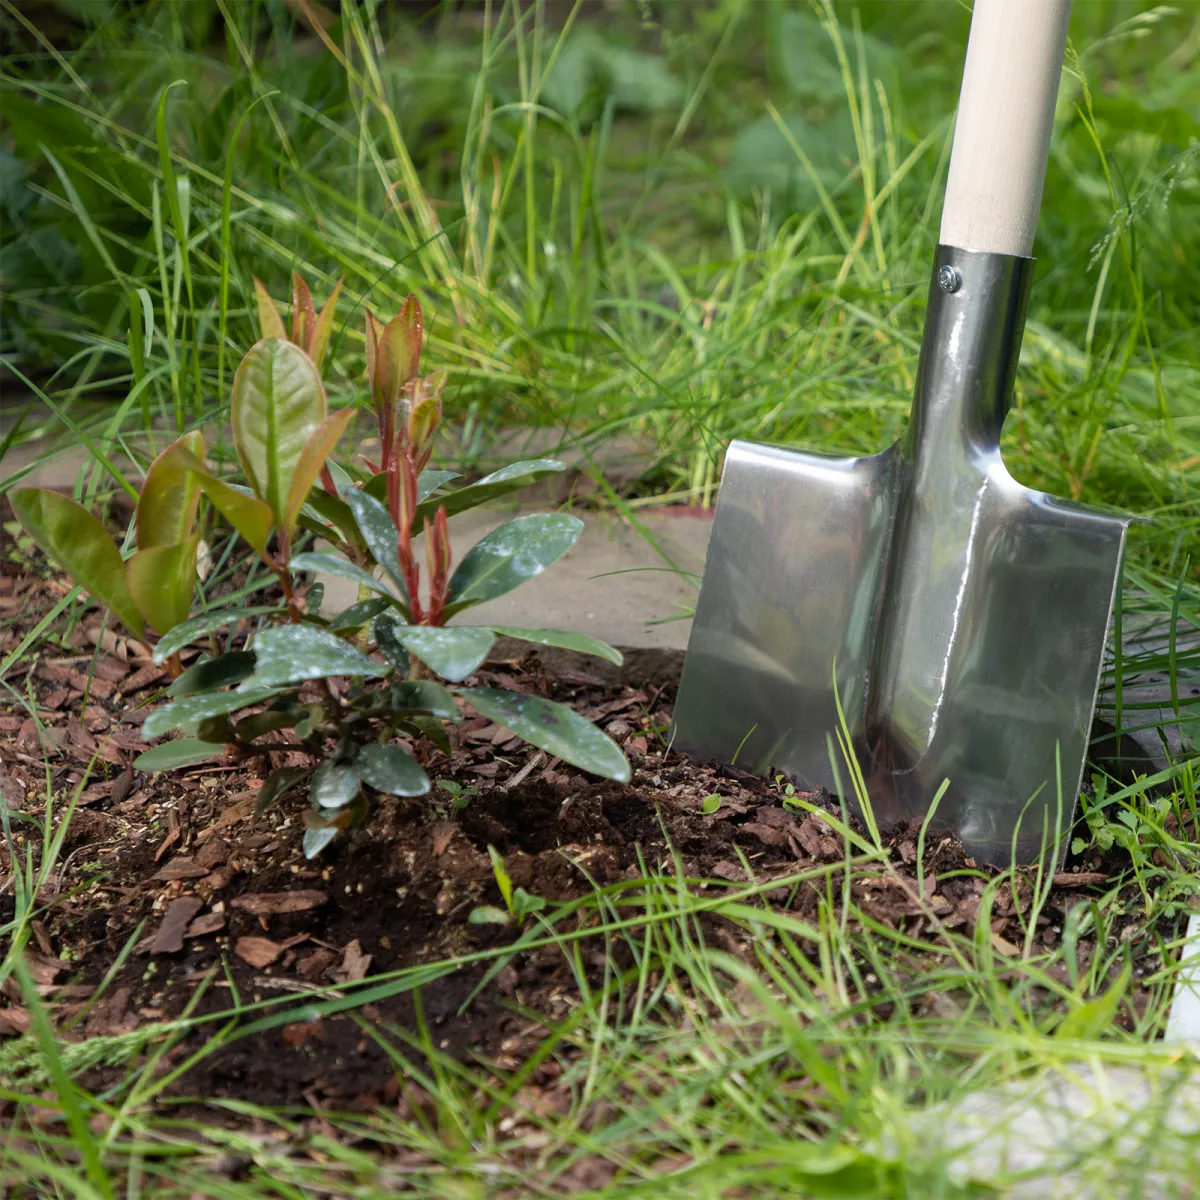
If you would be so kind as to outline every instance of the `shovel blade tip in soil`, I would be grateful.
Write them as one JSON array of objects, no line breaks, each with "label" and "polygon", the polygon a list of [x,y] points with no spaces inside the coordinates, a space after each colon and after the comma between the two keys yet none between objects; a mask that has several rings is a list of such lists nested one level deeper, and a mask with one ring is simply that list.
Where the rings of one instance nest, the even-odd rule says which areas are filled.
[{"label": "shovel blade tip in soil", "polygon": [[[879,828],[922,817],[944,779],[951,781],[937,812],[936,828],[955,833],[974,857],[994,863],[1017,859],[1031,862],[1069,824],[1082,771],[1128,521],[1028,489],[1011,478],[999,455],[999,435],[1016,362],[1031,261],[939,246],[910,429],[894,446],[871,458],[834,457],[735,442],[730,446],[675,714],[676,747],[757,771],[779,770],[804,787],[836,787],[828,740],[839,725],[839,703]],[[959,284],[951,295],[938,288],[938,271],[949,263]]]}]

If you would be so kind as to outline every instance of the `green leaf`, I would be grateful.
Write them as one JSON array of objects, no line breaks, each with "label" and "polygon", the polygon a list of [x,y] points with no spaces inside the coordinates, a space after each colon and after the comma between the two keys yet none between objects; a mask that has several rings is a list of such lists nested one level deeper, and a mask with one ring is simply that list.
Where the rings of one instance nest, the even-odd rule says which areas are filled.
[{"label": "green leaf", "polygon": [[396,682],[392,686],[392,706],[396,711],[426,713],[435,717],[456,722],[462,720],[462,714],[449,691],[433,680]]},{"label": "green leaf", "polygon": [[250,651],[233,651],[197,662],[174,680],[167,690],[169,696],[181,696],[210,691],[240,683],[252,674],[255,664],[255,654]]},{"label": "green leaf", "polygon": [[[788,85],[805,100],[845,105],[845,86],[833,41],[824,23],[816,16],[803,12],[782,12],[778,19],[778,39],[775,47]],[[854,62],[854,47],[860,46],[865,56],[867,73],[870,78],[882,77],[889,86],[893,83],[899,58],[895,49],[871,34],[860,34],[843,25],[838,31]]]},{"label": "green leaf", "polygon": [[153,655],[155,663],[160,664],[181,648],[195,640],[224,626],[233,624],[244,618],[276,613],[282,610],[270,607],[251,607],[205,612],[177,625],[156,644]]},{"label": "green leaf", "polygon": [[270,507],[247,489],[224,482],[211,473],[200,457],[195,455],[188,446],[179,441],[172,448],[171,466],[190,471],[201,490],[217,510],[252,547],[259,555],[265,555],[265,549],[273,519]]},{"label": "green leaf", "polygon": [[429,740],[449,758],[452,753],[452,747],[443,723],[443,718],[418,714],[407,717],[406,722],[413,726],[416,736],[421,736]]},{"label": "green leaf", "polygon": [[[421,472],[418,478],[417,494],[418,504],[437,490],[453,480],[461,477],[459,473],[429,468]],[[386,504],[388,472],[382,471],[374,474],[364,483],[361,489],[364,493],[381,502]]]},{"label": "green leaf", "polygon": [[[565,465],[558,460],[536,459],[510,464],[474,483],[443,496],[424,499],[417,511],[418,529],[424,517],[434,515],[439,507],[444,505],[449,517],[530,485],[550,475],[565,470]],[[423,472],[421,479],[432,473]]]},{"label": "green leaf", "polygon": [[139,639],[144,636],[144,620],[131,595],[119,551],[99,521],[81,505],[56,492],[37,488],[14,488],[8,495],[11,506],[21,524],[39,546],[80,585],[114,613],[121,622]]},{"label": "green leaf", "polygon": [[193,459],[202,463],[205,455],[205,443],[200,431],[185,433],[157,456],[148,469],[141,490],[136,512],[136,536],[139,549],[177,545],[190,537],[195,521],[200,492],[198,479],[188,465],[188,460]]},{"label": "green leaf", "polygon": [[513,887],[511,879],[506,869],[503,858],[493,845],[489,844],[487,848],[493,871],[496,881],[506,907],[511,914],[513,910]]},{"label": "green leaf", "polygon": [[264,734],[286,728],[294,728],[308,711],[293,702],[281,706],[281,701],[277,701],[271,708],[238,721],[234,727],[235,736],[239,741],[249,742]]},{"label": "green leaf", "polygon": [[353,514],[362,536],[375,560],[396,585],[406,602],[409,598],[399,559],[397,530],[386,507],[378,501],[357,488],[349,488],[343,494],[343,498]]},{"label": "green leaf", "polygon": [[200,477],[200,486],[206,497],[224,518],[260,556],[265,557],[266,546],[273,520],[272,510],[266,502],[207,473]]},{"label": "green leaf", "polygon": [[207,719],[257,704],[277,694],[273,687],[255,685],[245,690],[202,693],[178,699],[150,714],[143,726],[143,735],[148,738],[156,738],[175,728],[194,726]]},{"label": "green leaf", "polygon": [[522,887],[518,886],[514,889],[513,898],[513,904],[514,914],[518,917],[542,911],[546,906],[546,901],[544,897],[530,893]]},{"label": "green leaf", "polygon": [[391,607],[389,600],[382,597],[373,597],[350,605],[330,621],[328,628],[329,632],[340,634],[355,631],[361,628],[374,618]]},{"label": "green leaf", "polygon": [[293,624],[266,629],[255,638],[254,648],[257,658],[257,676],[265,684],[278,685],[337,675],[362,675],[377,676],[385,673],[386,668],[368,658],[347,642],[328,631],[308,625]]},{"label": "green leaf", "polygon": [[287,341],[287,331],[278,308],[263,283],[255,276],[253,282],[261,336],[263,338],[277,338]]},{"label": "green leaf", "polygon": [[407,625],[391,613],[375,619],[373,630],[379,649],[390,664],[407,674],[411,665],[408,653],[398,640],[399,629]]},{"label": "green leaf", "polygon": [[399,603],[398,599],[388,586],[348,560],[338,555],[316,552],[308,552],[293,556],[289,565],[292,571],[310,571],[323,573],[350,580],[379,594],[393,603]]},{"label": "green leaf", "polygon": [[422,325],[419,310],[407,301],[402,309],[380,332],[375,354],[374,393],[377,406],[395,403],[404,385],[417,376],[422,342]]},{"label": "green leaf", "polygon": [[619,666],[624,662],[621,652],[603,641],[586,634],[555,630],[537,630],[504,626],[489,626],[494,633],[538,644],[562,648],[599,657]]},{"label": "green leaf", "polygon": [[711,815],[719,810],[721,803],[721,797],[714,793],[704,796],[701,803],[701,810],[704,815]]},{"label": "green leaf", "polygon": [[154,545],[137,551],[125,564],[126,579],[131,596],[145,620],[155,631],[164,634],[186,620],[191,607],[196,580],[196,562],[200,537],[198,533],[177,545]]},{"label": "green leaf", "polygon": [[430,782],[424,771],[412,756],[398,745],[369,744],[361,748],[353,763],[360,779],[376,790],[386,794],[402,796],[415,796],[427,793],[430,788]]},{"label": "green leaf", "polygon": [[1130,966],[1127,961],[1117,980],[1102,994],[1090,1000],[1079,1003],[1069,1011],[1056,1028],[1055,1037],[1067,1039],[1095,1039],[1109,1031],[1121,1001],[1126,993],[1130,979]]},{"label": "green leaf", "polygon": [[[726,171],[728,182],[737,193],[747,196],[758,191],[770,194],[773,201],[792,211],[804,211],[820,203],[820,188],[833,189],[846,173],[845,160],[855,152],[854,128],[848,107],[844,103],[830,106],[828,118],[815,123],[803,112],[782,114],[781,120],[788,133],[780,129],[773,116],[767,115],[744,126],[733,141]],[[797,156],[788,135],[808,156],[807,167]]]},{"label": "green leaf", "polygon": [[612,739],[570,709],[551,701],[523,693],[499,689],[461,689],[452,689],[467,700],[478,712],[510,730],[532,744],[582,769],[603,777],[625,782],[631,778],[629,765],[623,753]]},{"label": "green leaf", "polygon": [[468,916],[468,922],[472,924],[485,924],[508,925],[513,921],[509,914],[499,907],[491,905],[481,905],[472,909]]},{"label": "green leaf", "polygon": [[356,764],[326,762],[321,764],[313,775],[311,787],[311,797],[314,804],[324,809],[339,809],[352,802],[360,791],[360,777]]},{"label": "green leaf", "polygon": [[354,408],[345,408],[326,417],[313,432],[297,459],[287,492],[287,504],[282,526],[290,531],[294,528],[297,517],[330,453],[354,416]]},{"label": "green leaf", "polygon": [[283,767],[272,771],[265,780],[256,798],[254,813],[255,817],[259,816],[273,801],[279,798],[309,776],[311,769],[307,767]]},{"label": "green leaf", "polygon": [[224,745],[194,738],[183,738],[161,744],[144,752],[135,759],[132,765],[135,769],[143,771],[158,771],[171,769],[213,759],[224,754]]},{"label": "green leaf", "polygon": [[456,682],[466,678],[484,661],[495,640],[490,629],[474,627],[437,628],[426,626],[405,626],[395,629],[396,640],[443,678]]},{"label": "green leaf", "polygon": [[[327,492],[320,488],[315,488],[309,492],[305,506],[301,511],[300,523],[303,524],[307,515],[315,514],[321,524],[331,526],[340,534],[342,539],[357,547],[365,548],[365,543],[349,508],[342,499]],[[317,531],[325,534],[327,530],[323,528]]]},{"label": "green leaf", "polygon": [[325,395],[317,370],[304,351],[278,337],[262,339],[249,350],[235,374],[231,404],[231,419],[238,455],[258,497],[268,503],[278,528],[287,528],[288,492],[305,446],[325,417]]},{"label": "green leaf", "polygon": [[318,370],[321,370],[332,332],[332,328],[338,299],[343,287],[344,279],[339,279],[332,290],[313,327],[308,348],[309,354]]},{"label": "green leaf", "polygon": [[306,829],[302,841],[302,848],[306,859],[310,860],[314,858],[337,837],[341,831],[338,825],[330,825],[316,829]]},{"label": "green leaf", "polygon": [[579,518],[565,514],[532,514],[507,521],[475,544],[463,558],[450,580],[448,598],[450,602],[489,600],[505,593],[540,573],[575,543],[583,529],[583,523]]},{"label": "green leaf", "polygon": [[419,474],[417,486],[417,494],[418,502],[423,501],[433,493],[455,479],[460,478],[460,474],[452,471],[428,468]]}]

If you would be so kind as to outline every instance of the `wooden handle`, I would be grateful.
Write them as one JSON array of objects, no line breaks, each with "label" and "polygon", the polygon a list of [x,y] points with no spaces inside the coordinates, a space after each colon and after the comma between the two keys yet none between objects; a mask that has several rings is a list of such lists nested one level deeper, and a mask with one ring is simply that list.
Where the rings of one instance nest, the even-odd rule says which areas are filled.
[{"label": "wooden handle", "polygon": [[940,236],[940,243],[966,249],[1027,256],[1031,253],[1039,212],[1070,11],[1070,0],[975,0],[949,169]]}]

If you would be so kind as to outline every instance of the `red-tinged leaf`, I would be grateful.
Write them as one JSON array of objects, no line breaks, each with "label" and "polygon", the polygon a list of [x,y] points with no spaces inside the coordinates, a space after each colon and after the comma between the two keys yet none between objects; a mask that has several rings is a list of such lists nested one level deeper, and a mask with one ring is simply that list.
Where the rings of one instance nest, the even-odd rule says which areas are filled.
[{"label": "red-tinged leaf", "polygon": [[339,279],[316,320],[307,348],[310,357],[319,371],[321,371],[330,340],[337,303],[344,281]]},{"label": "red-tinged leaf", "polygon": [[235,374],[230,415],[239,458],[257,496],[268,504],[278,527],[283,527],[289,488],[298,461],[310,437],[325,417],[325,393],[315,366],[302,349],[280,339],[270,338],[258,342],[246,355]]},{"label": "red-tinged leaf", "polygon": [[200,536],[198,532],[177,545],[152,546],[138,551],[125,563],[126,579],[134,602],[147,623],[159,634],[164,634],[188,618],[196,579],[196,561]]},{"label": "red-tinged leaf", "polygon": [[329,415],[314,431],[302,451],[296,463],[288,495],[283,527],[290,531],[294,526],[298,515],[318,475],[341,435],[354,417],[354,408],[346,408]]},{"label": "red-tinged leaf", "polygon": [[287,333],[280,313],[264,284],[255,276],[253,280],[259,320],[261,337],[266,338],[276,337],[286,341]]},{"label": "red-tinged leaf", "polygon": [[144,480],[137,508],[136,526],[137,544],[140,549],[161,546],[172,546],[181,543],[191,535],[200,494],[198,478],[181,455],[181,451],[203,464],[206,449],[203,436],[198,430],[183,435],[161,452],[152,463]]},{"label": "red-tinged leaf", "polygon": [[417,378],[422,340],[422,327],[420,307],[411,295],[401,312],[386,325],[379,336],[375,358],[375,397],[377,405],[396,404],[404,385]]},{"label": "red-tinged leaf", "polygon": [[113,612],[139,640],[144,636],[144,622],[129,590],[121,557],[112,539],[93,515],[74,501],[53,491],[35,488],[15,488],[9,495],[10,504],[18,520],[38,545],[79,584]]},{"label": "red-tinged leaf", "polygon": [[266,502],[236,489],[213,476],[208,475],[201,478],[201,487],[209,501],[258,554],[266,558],[266,546],[273,520],[271,509]]},{"label": "red-tinged leaf", "polygon": [[265,549],[272,523],[272,512],[266,503],[225,483],[212,474],[201,460],[185,447],[176,443],[174,458],[177,465],[192,472],[200,488],[216,509],[260,555],[265,555]]},{"label": "red-tinged leaf", "polygon": [[307,351],[312,333],[316,323],[315,308],[310,291],[306,282],[297,271],[293,270],[292,277],[291,341],[295,345]]},{"label": "red-tinged leaf", "polygon": [[369,385],[374,393],[378,343],[383,329],[382,324],[369,309],[366,312],[365,335],[366,373]]},{"label": "red-tinged leaf", "polygon": [[423,313],[419,302],[415,294],[409,293],[397,317],[411,329],[410,343],[412,356],[407,377],[404,382],[416,378],[419,371],[419,361],[423,343]]}]

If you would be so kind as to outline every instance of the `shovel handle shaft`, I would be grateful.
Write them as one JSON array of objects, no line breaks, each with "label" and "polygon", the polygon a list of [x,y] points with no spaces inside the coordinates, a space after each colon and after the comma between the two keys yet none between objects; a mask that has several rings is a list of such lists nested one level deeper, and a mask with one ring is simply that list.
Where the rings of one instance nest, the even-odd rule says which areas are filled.
[{"label": "shovel handle shaft", "polygon": [[952,150],[940,234],[940,243],[965,249],[1024,256],[1031,254],[1041,199],[1070,12],[1070,0],[975,0]]}]

